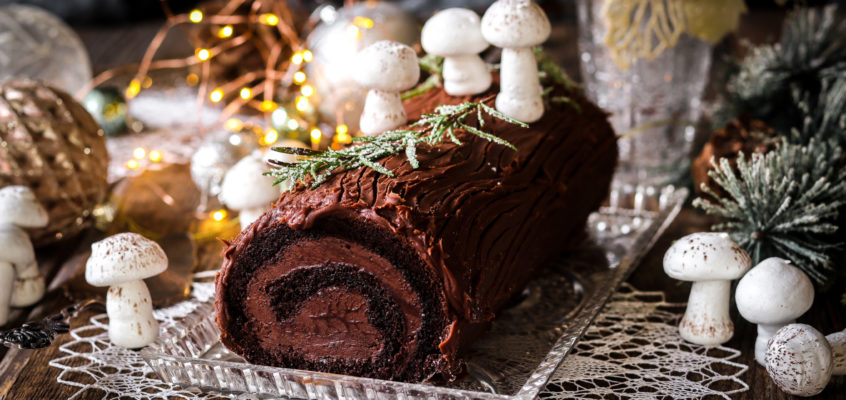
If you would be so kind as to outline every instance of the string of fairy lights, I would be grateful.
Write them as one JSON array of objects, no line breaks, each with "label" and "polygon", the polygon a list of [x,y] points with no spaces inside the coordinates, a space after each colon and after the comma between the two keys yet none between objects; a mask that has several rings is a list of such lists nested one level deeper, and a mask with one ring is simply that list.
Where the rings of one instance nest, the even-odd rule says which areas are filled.
[{"label": "string of fairy lights", "polygon": [[[128,103],[154,84],[148,73],[152,70],[176,68],[189,69],[184,81],[189,85],[198,87],[198,110],[205,102],[223,105],[219,121],[227,131],[242,134],[246,132],[256,135],[258,144],[262,146],[271,146],[283,138],[296,138],[310,143],[313,148],[327,147],[338,148],[352,141],[350,129],[343,121],[337,121],[333,126],[320,123],[315,115],[315,88],[310,84],[304,66],[314,60],[314,54],[306,48],[298,33],[306,28],[297,29],[294,15],[285,2],[254,0],[229,0],[215,11],[195,9],[185,14],[172,14],[163,0],[167,20],[151,42],[138,66],[127,66],[106,71],[94,78],[85,92],[134,67],[138,68],[123,92]],[[212,64],[227,52],[245,45],[254,45],[264,64],[264,68],[248,71],[233,79],[221,82],[212,76]],[[175,59],[153,60],[171,28],[186,26],[202,27],[202,32],[214,32],[205,38],[193,31],[185,29],[195,47],[193,56]],[[165,161],[167,156],[163,150],[136,147],[125,165],[127,169],[134,170]],[[355,39],[360,38],[363,30],[374,28],[374,20],[364,17],[355,17],[345,30],[346,34]],[[261,124],[239,118],[246,108],[263,115],[265,123]],[[240,136],[234,134],[228,139],[234,143],[242,140]],[[326,130],[335,131],[327,138]]]}]

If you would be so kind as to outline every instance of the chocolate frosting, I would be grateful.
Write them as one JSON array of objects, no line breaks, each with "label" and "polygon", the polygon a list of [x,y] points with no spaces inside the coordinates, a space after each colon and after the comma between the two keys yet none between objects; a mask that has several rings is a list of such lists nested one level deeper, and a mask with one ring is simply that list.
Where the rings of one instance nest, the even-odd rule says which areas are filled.
[{"label": "chocolate frosting", "polygon": [[[567,95],[574,99],[580,109],[561,103],[548,104],[544,118],[525,128],[486,116],[483,129],[514,143],[517,151],[461,131],[455,132],[463,144],[444,143],[436,147],[420,146],[417,151],[420,167],[413,170],[404,154],[388,157],[379,162],[396,175],[391,178],[366,167],[339,173],[313,190],[301,184],[281,197],[272,209],[243,231],[224,252],[225,262],[217,280],[217,308],[223,343],[241,355],[257,353],[236,331],[244,308],[258,321],[260,336],[271,337],[294,327],[305,332],[305,321],[335,313],[345,321],[360,321],[374,310],[367,308],[365,298],[344,288],[320,291],[305,300],[297,323],[283,328],[274,323],[268,298],[260,298],[261,291],[274,280],[299,269],[340,262],[375,276],[386,294],[404,315],[402,350],[393,355],[393,363],[412,365],[402,373],[367,375],[392,379],[421,380],[438,373],[450,378],[460,366],[459,357],[465,345],[526,285],[540,266],[583,239],[586,217],[599,207],[607,192],[617,159],[616,139],[603,111],[580,95],[558,88],[551,96]],[[414,263],[407,256],[388,258],[390,251],[369,249],[371,238],[366,234],[338,239],[325,235],[291,244],[287,238],[295,232],[317,232],[338,221],[355,221],[392,237],[398,249],[413,254]],[[484,101],[492,105],[496,84],[485,95],[453,98],[437,88],[404,103],[411,122],[442,104],[458,104],[468,101]],[[369,328],[344,328],[348,333],[337,337],[356,349],[345,352],[345,357],[377,359],[389,340],[361,337]],[[308,352],[312,347],[304,333],[276,340]],[[405,271],[418,269],[431,293],[423,295]],[[435,329],[437,346],[426,348],[423,331]],[[261,239],[277,229],[283,231],[276,242]],[[360,370],[325,368],[334,372],[354,373]],[[279,363],[255,356],[257,362]],[[236,293],[245,290],[252,295],[244,297]],[[467,120],[478,127],[474,116]],[[328,339],[333,333],[321,331]],[[291,246],[301,246],[291,254]]]}]

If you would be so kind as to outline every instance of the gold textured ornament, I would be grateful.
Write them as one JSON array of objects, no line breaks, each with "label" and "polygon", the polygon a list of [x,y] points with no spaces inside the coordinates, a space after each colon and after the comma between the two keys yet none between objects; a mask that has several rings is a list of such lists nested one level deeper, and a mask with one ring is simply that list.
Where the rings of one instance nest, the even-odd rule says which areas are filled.
[{"label": "gold textured ornament", "polygon": [[608,0],[604,3],[601,13],[607,27],[604,43],[609,49],[611,57],[622,71],[628,69],[634,60],[640,58],[651,60],[655,58],[665,50],[675,46],[683,33],[714,44],[731,31],[736,30],[741,15],[747,11],[743,0]]},{"label": "gold textured ornament", "polygon": [[88,112],[67,93],[33,81],[25,80],[11,80],[0,84],[0,187],[11,185],[22,185],[30,187],[49,214],[49,224],[45,228],[29,230],[35,246],[45,245],[77,233],[92,222],[92,212],[95,206],[104,200],[108,192],[107,175],[108,156],[103,132]]}]

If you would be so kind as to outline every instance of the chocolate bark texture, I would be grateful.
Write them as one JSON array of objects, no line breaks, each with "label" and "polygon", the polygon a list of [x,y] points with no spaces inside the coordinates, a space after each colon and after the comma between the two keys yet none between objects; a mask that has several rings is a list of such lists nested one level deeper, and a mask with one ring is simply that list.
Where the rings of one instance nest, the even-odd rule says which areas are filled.
[{"label": "chocolate bark texture", "polygon": [[[617,159],[617,140],[604,112],[577,93],[556,89],[551,96],[568,94],[581,109],[562,103],[550,103],[543,118],[526,128],[485,116],[484,130],[510,141],[517,151],[461,131],[455,132],[462,143],[418,148],[419,169],[412,169],[404,154],[388,157],[379,162],[396,175],[391,178],[366,167],[339,173],[313,190],[301,184],[281,197],[272,209],[244,230],[224,251],[225,260],[217,278],[216,316],[224,345],[253,363],[403,381],[456,378],[463,370],[462,355],[512,297],[521,292],[542,265],[583,240],[586,219],[606,197]],[[488,93],[472,97],[452,97],[437,88],[404,103],[411,122],[442,104],[460,104],[466,101],[492,101],[498,89],[495,84]],[[478,127],[474,117],[466,121]]]}]

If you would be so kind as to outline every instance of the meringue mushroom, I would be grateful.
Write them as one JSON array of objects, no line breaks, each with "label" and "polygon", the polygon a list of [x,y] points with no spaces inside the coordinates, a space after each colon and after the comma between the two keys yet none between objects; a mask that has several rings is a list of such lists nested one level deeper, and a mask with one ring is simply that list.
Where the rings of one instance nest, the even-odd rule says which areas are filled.
[{"label": "meringue mushroom", "polygon": [[113,344],[133,349],[143,347],[155,341],[158,335],[158,323],[152,313],[153,307],[150,293],[143,279],[157,275],[165,271],[168,265],[168,260],[163,250],[158,244],[135,233],[122,233],[105,238],[92,244],[92,252],[86,264],[85,278],[90,285],[101,287],[108,286],[106,306],[109,319],[109,337]]},{"label": "meringue mushroom", "polygon": [[819,331],[806,324],[791,324],[780,328],[769,341],[765,357],[765,364],[768,372],[773,380],[780,389],[788,394],[805,397],[816,395],[823,391],[827,385],[832,375],[846,375],[846,339],[846,331],[841,331],[824,337]]},{"label": "meringue mushroom", "polygon": [[[8,318],[9,307],[25,307],[34,304],[43,297],[45,290],[45,284],[44,279],[39,270],[32,244],[28,235],[22,228],[39,227],[46,226],[48,219],[46,211],[37,200],[33,192],[26,186],[8,186],[0,189],[0,245],[3,249],[0,253],[0,288],[12,287],[8,290],[0,291],[0,325],[5,324]],[[9,264],[13,267],[11,274],[8,269]]]},{"label": "meringue mushroom", "polygon": [[14,287],[15,279],[15,271],[14,267],[10,262],[0,261],[0,327],[8,322],[10,308],[11,296]]},{"label": "meringue mushroom", "polygon": [[496,109],[508,116],[525,123],[535,122],[543,116],[544,107],[536,60],[532,48],[544,42],[552,32],[550,22],[543,9],[531,0],[500,0],[493,3],[487,10],[481,20],[481,32],[486,41],[502,49],[500,80],[500,92],[496,99]]},{"label": "meringue mushroom", "polygon": [[231,209],[239,211],[240,227],[244,229],[269,209],[271,204],[279,197],[279,189],[273,186],[274,178],[262,174],[268,170],[261,153],[254,153],[239,160],[226,174],[222,183],[220,197],[224,204]]},{"label": "meringue mushroom", "polygon": [[420,71],[417,57],[413,49],[406,45],[396,42],[383,40],[378,41],[359,51],[355,58],[353,68],[353,76],[356,82],[363,87],[369,89],[361,116],[359,125],[362,133],[368,136],[377,135],[401,126],[407,122],[407,116],[401,101],[401,92],[411,88],[419,81]]},{"label": "meringue mushroom", "polygon": [[425,23],[421,32],[421,45],[426,52],[444,58],[443,68],[444,90],[452,96],[461,96],[482,93],[490,87],[492,78],[487,66],[478,54],[490,46],[481,35],[479,16],[471,10],[462,8],[450,8],[438,12]]},{"label": "meringue mushroom", "polygon": [[730,340],[735,329],[729,315],[730,281],[741,277],[751,267],[751,260],[748,254],[741,248],[725,233],[695,233],[677,240],[665,254],[663,261],[664,270],[671,278],[693,282],[686,312],[680,323],[679,332],[682,338],[690,342],[707,346],[717,346]]},{"label": "meringue mushroom", "polygon": [[752,323],[758,324],[758,334],[755,344],[755,360],[764,366],[768,340],[782,327],[793,322],[811,307],[814,297],[814,290],[812,282],[801,270],[790,264],[789,260],[773,257],[762,261],[748,272],[738,283],[735,296],[738,310],[743,318]]}]

